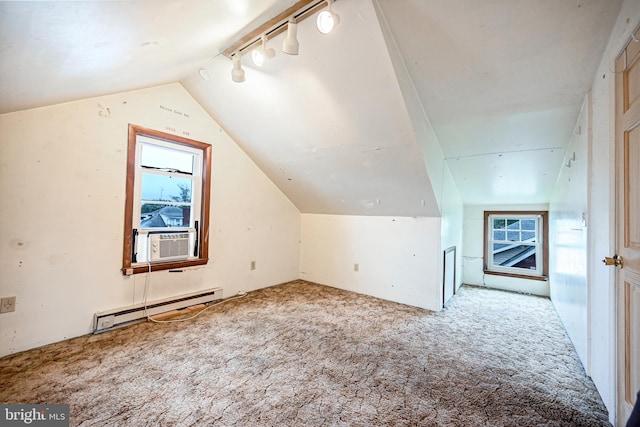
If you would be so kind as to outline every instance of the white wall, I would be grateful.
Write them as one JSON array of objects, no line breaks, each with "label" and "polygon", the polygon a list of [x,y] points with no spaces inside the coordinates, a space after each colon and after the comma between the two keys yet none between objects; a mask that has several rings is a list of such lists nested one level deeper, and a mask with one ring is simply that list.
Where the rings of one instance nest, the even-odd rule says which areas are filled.
[{"label": "white wall", "polygon": [[[463,204],[452,177],[448,172],[442,179],[442,187],[438,192],[442,194],[442,217],[409,217],[357,216],[302,214],[301,227],[300,278],[310,281],[436,311],[442,309],[444,250],[456,245],[456,289],[462,284],[462,232]],[[358,264],[359,271],[354,271],[354,264]]]},{"label": "white wall", "polygon": [[436,135],[430,123],[412,80],[409,74],[403,58],[388,24],[386,17],[377,1],[372,2],[377,15],[380,26],[395,73],[396,78],[403,97],[407,113],[412,124],[416,142],[422,155],[439,211],[442,212],[442,192],[446,166],[442,150]]},{"label": "white wall", "polygon": [[[351,216],[302,214],[301,227],[300,277],[305,280],[432,310],[439,310],[441,306],[441,258],[439,237],[441,228],[441,218],[428,218]],[[354,264],[359,264],[359,271],[354,271]]]},{"label": "white wall", "polygon": [[547,211],[549,206],[545,204],[535,204],[527,205],[518,204],[514,205],[464,205],[463,245],[463,282],[467,284],[528,293],[545,296],[549,296],[549,287],[548,282],[533,280],[498,276],[494,275],[484,275],[483,270],[484,230],[484,211]]},{"label": "white wall", "polygon": [[549,210],[549,246],[550,292],[553,303],[584,366],[588,366],[587,337],[587,226],[587,181],[589,130],[588,125],[589,95],[585,100],[573,134],[567,148],[564,160],[564,165],[561,169],[551,199]]},{"label": "white wall", "polygon": [[394,37],[390,29],[386,18],[378,2],[374,0],[373,4],[380,23],[380,28],[383,34],[389,56],[394,68],[396,78],[403,97],[407,113],[413,127],[416,142],[419,148],[431,182],[434,195],[440,212],[442,213],[444,200],[444,190],[455,192],[453,199],[460,202],[458,208],[462,210],[462,204],[459,193],[446,162],[437,136],[431,124],[412,80],[410,76]]},{"label": "white wall", "polygon": [[[373,2],[387,48],[404,101],[407,113],[412,125],[416,143],[419,148],[432,186],[432,190],[441,215],[440,246],[441,252],[452,246],[456,246],[456,288],[462,284],[462,264],[463,242],[462,233],[464,209],[462,199],[443,154],[438,138],[431,124],[402,57],[384,14],[378,2]],[[444,257],[443,253],[440,259],[440,274],[442,274],[442,264]],[[442,302],[442,289],[438,299]]]},{"label": "white wall", "polygon": [[587,369],[599,391],[610,414],[611,422],[616,412],[615,395],[616,372],[615,367],[616,330],[615,319],[615,281],[613,269],[605,267],[601,261],[604,256],[610,256],[615,253],[614,205],[615,201],[614,150],[615,135],[614,130],[615,120],[614,89],[615,79],[611,72],[615,58],[629,39],[632,32],[640,22],[640,3],[636,0],[624,0],[622,7],[592,86],[592,112],[590,158],[588,177],[589,240],[588,263],[589,278],[588,297],[589,326],[589,363]]},{"label": "white wall", "polygon": [[[225,297],[298,278],[300,213],[178,83],[149,89],[124,93],[42,108],[0,115],[0,192],[3,198],[0,208],[0,268],[1,272],[0,296],[17,296],[16,312],[0,315],[0,356],[91,332],[94,312],[141,303],[145,276],[124,277],[121,273],[128,122],[213,144],[209,264],[180,273],[157,272],[151,275],[150,300],[213,287],[223,287]],[[256,260],[256,270],[250,271],[251,260]]]},{"label": "white wall", "polygon": [[442,252],[448,248],[454,246],[456,247],[456,264],[455,289],[459,288],[462,283],[463,269],[462,271],[463,259],[463,231],[464,209],[462,199],[447,165],[446,162],[444,165],[441,196],[442,203],[441,248]]}]

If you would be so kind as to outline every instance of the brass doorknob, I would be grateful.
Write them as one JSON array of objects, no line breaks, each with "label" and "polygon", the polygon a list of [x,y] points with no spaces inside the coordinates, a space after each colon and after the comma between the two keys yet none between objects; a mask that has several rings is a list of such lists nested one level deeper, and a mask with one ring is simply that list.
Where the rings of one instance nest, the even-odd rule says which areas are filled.
[{"label": "brass doorknob", "polygon": [[603,262],[606,266],[610,266],[623,267],[623,258],[617,255],[612,256],[614,257],[604,257]]}]

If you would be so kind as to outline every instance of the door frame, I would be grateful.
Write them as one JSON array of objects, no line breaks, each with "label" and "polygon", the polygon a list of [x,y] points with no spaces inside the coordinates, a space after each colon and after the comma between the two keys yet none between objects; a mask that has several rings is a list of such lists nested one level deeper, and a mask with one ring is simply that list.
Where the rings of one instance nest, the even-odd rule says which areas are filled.
[{"label": "door frame", "polygon": [[[447,277],[449,271],[453,270],[452,279],[452,291],[451,295],[449,299],[453,297],[457,293],[456,285],[457,263],[457,249],[455,245],[448,248],[443,251],[443,291],[442,306],[444,307],[448,301],[447,296]],[[453,258],[452,262],[447,262],[448,256],[453,251]]]}]

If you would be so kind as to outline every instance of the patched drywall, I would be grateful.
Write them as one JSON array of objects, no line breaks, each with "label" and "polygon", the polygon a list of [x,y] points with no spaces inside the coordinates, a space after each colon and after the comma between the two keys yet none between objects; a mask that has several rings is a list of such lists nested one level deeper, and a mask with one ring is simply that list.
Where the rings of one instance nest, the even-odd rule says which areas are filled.
[{"label": "patched drywall", "polygon": [[[121,274],[128,123],[132,123],[212,144],[212,175],[209,262],[206,266],[188,269],[181,273],[157,272],[150,275],[149,300],[215,287],[223,288],[225,297],[298,278],[300,218],[298,210],[178,83],[163,86],[31,110],[0,115],[0,191],[4,198],[0,210],[0,268],[2,272],[0,296],[17,296],[16,312],[0,314],[0,356],[91,332],[94,312],[141,303],[145,284],[145,274],[126,278]],[[256,261],[256,270],[250,270],[250,261]]]}]

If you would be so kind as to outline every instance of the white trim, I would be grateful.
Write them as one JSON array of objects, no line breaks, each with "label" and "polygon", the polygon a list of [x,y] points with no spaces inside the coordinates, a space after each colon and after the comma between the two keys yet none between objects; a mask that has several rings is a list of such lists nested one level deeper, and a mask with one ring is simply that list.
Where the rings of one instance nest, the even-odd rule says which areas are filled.
[{"label": "white trim", "polygon": [[[196,240],[195,222],[199,221],[202,227],[202,222],[200,217],[202,204],[202,175],[204,159],[204,153],[202,149],[186,146],[177,142],[173,142],[138,134],[136,138],[135,163],[132,228],[138,230],[138,236],[135,242],[137,257],[137,261],[131,265],[146,265],[149,261],[148,256],[149,234],[159,232],[176,233],[183,232],[190,234],[188,259],[195,259],[199,256],[194,256]],[[142,179],[145,174],[180,178],[191,181],[191,202],[183,202],[146,200],[142,199]],[[146,145],[153,145],[189,154],[194,155],[192,173],[175,172],[145,168],[140,165],[142,149]],[[190,206],[190,217],[188,226],[142,228],[141,223],[141,206],[146,203],[170,206]]]},{"label": "white trim", "polygon": [[[487,216],[487,228],[488,232],[486,237],[487,253],[487,264],[486,269],[492,271],[525,275],[537,277],[543,276],[544,255],[543,250],[543,238],[544,234],[542,216],[537,214],[498,213],[500,214],[491,214]],[[493,250],[493,244],[501,244],[508,245],[513,248],[519,246],[530,246],[535,247],[536,269],[528,269],[510,266],[502,266],[494,265],[494,253],[504,252],[508,247],[503,248],[497,252]],[[531,242],[531,239],[516,242],[507,240],[509,228],[505,228],[505,240],[494,240],[494,228],[493,224],[495,219],[503,219],[507,220],[512,219],[520,220],[531,219],[536,221],[536,235],[535,242]],[[522,256],[517,261],[527,258]],[[521,227],[517,232],[522,232]]]}]

